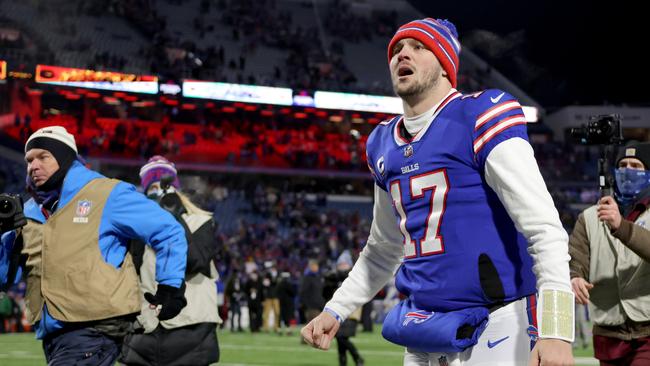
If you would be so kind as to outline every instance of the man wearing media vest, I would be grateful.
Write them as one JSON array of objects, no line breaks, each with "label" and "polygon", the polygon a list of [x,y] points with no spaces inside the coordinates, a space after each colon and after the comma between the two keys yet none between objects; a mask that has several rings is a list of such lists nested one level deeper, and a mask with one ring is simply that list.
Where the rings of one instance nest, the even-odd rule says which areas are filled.
[{"label": "man wearing media vest", "polygon": [[[30,136],[25,146],[25,160],[27,164],[27,187],[32,197],[23,207],[28,223],[20,229],[4,233],[0,248],[0,284],[15,282],[23,275],[27,282],[26,315],[41,340],[48,365],[113,365],[119,353],[122,340],[134,318],[140,310],[140,298],[138,278],[127,247],[132,238],[148,243],[156,252],[156,281],[160,284],[152,298],[160,320],[170,319],[178,314],[185,305],[183,281],[186,264],[187,244],[184,230],[171,215],[136,190],[134,186],[102,175],[85,167],[78,159],[75,138],[63,127],[53,126],[40,129]],[[16,271],[12,261],[19,252],[22,259]]]}]

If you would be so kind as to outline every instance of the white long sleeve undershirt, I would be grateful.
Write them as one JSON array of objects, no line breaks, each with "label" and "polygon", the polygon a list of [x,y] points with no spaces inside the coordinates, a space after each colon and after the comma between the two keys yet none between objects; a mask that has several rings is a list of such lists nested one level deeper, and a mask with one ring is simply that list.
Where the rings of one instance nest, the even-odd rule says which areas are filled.
[{"label": "white long sleeve undershirt", "polygon": [[[485,175],[487,183],[497,194],[514,223],[518,231],[522,233],[529,243],[528,251],[534,261],[533,270],[537,279],[537,288],[552,288],[570,291],[568,243],[568,236],[561,224],[558,213],[541,175],[531,145],[521,138],[512,138],[497,145],[489,154],[485,166]],[[392,277],[401,263],[403,254],[402,236],[393,213],[392,204],[386,192],[375,186],[375,201],[373,211],[374,215],[369,237],[366,245],[348,277],[325,306],[344,319],[356,309],[372,299],[375,295]]]},{"label": "white long sleeve undershirt", "polygon": [[404,117],[404,126],[411,136],[415,136],[426,124],[432,120],[433,116],[442,101],[432,107],[432,108],[417,116],[411,117]]},{"label": "white long sleeve undershirt", "polygon": [[449,91],[445,97],[444,97],[437,103],[428,110],[424,112],[417,116],[409,117],[404,116],[404,126],[410,135],[413,136],[417,135],[427,124],[433,120],[434,116],[442,103],[451,95],[458,91],[452,87]]}]

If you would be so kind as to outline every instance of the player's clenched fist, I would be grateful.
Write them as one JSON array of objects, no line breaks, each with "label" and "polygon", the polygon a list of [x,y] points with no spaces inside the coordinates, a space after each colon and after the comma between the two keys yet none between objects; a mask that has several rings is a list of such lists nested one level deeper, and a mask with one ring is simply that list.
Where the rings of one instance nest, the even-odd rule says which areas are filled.
[{"label": "player's clenched fist", "polygon": [[572,353],[572,348],[570,343],[559,339],[541,339],[537,341],[531,353],[530,357],[529,366],[574,366],[574,361]]},{"label": "player's clenched fist", "polygon": [[325,350],[329,349],[331,342],[340,326],[339,322],[330,314],[326,312],[323,312],[301,329],[301,335],[304,340],[315,348]]}]

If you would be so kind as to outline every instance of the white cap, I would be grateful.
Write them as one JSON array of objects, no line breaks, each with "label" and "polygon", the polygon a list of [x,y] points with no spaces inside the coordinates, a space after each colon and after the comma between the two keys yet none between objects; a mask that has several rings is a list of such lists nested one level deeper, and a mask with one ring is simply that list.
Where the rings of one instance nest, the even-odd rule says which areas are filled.
[{"label": "white cap", "polygon": [[78,152],[74,136],[68,132],[64,127],[60,126],[51,126],[47,127],[44,127],[38,130],[31,135],[28,139],[25,145],[25,152],[27,152],[31,140],[38,138],[49,138],[60,141],[72,149],[76,153],[78,154]]}]

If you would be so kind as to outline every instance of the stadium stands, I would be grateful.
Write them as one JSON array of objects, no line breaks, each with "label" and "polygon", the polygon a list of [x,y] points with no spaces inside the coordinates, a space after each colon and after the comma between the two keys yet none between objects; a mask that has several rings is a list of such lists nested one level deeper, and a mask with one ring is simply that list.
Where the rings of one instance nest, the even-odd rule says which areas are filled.
[{"label": "stadium stands", "polygon": [[[0,0],[6,15],[18,31],[28,32],[40,41],[39,47],[55,55],[34,63],[55,63],[63,66],[161,75],[164,79],[178,80],[188,78],[250,84],[390,95],[392,91],[387,72],[385,41],[400,23],[420,15],[404,0],[352,6],[337,0],[304,1],[296,0],[243,1],[221,0],[216,4],[200,0],[167,0],[155,2],[124,0],[109,2],[98,0],[74,3],[60,0],[35,3]],[[460,90],[476,91],[488,83],[491,74],[476,66],[474,60],[461,58]],[[7,58],[8,51],[0,49],[0,58]]]}]

